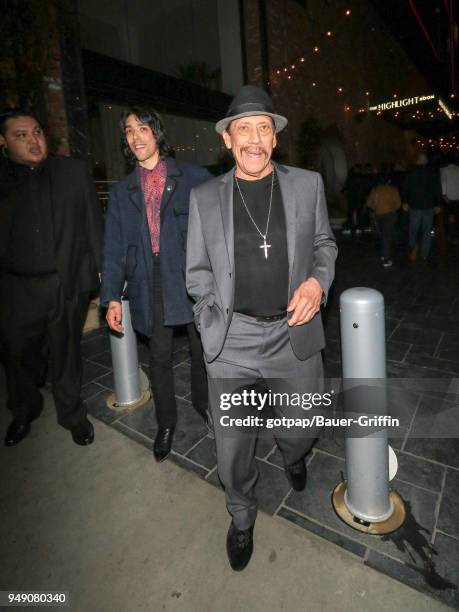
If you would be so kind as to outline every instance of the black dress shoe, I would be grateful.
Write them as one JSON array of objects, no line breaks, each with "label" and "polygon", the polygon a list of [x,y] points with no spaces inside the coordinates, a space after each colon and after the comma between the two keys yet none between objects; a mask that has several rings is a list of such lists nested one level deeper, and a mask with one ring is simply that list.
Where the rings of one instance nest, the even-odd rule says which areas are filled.
[{"label": "black dress shoe", "polygon": [[303,491],[306,485],[307,475],[307,471],[304,459],[303,457],[301,460],[289,466],[286,466],[285,469],[286,475],[292,487],[296,491]]},{"label": "black dress shoe", "polygon": [[247,530],[238,530],[232,521],[231,523],[227,535],[227,553],[231,568],[235,571],[241,571],[246,567],[249,562],[253,552],[253,534],[254,524]]},{"label": "black dress shoe", "polygon": [[171,452],[171,448],[174,430],[172,426],[171,428],[159,428],[154,442],[153,449],[153,453],[156,461],[160,462],[164,461]]},{"label": "black dress shoe", "polygon": [[23,424],[18,424],[13,421],[8,427],[4,442],[5,446],[9,447],[13,446],[17,444],[21,441],[29,434],[30,430],[30,422]]},{"label": "black dress shoe", "polygon": [[40,404],[29,414],[27,422],[22,424],[18,424],[14,421],[12,421],[7,430],[5,438],[5,446],[13,446],[17,444],[25,438],[30,432],[30,423],[39,417],[43,409],[43,398],[40,398]]},{"label": "black dress shoe", "polygon": [[93,426],[89,420],[85,419],[83,422],[71,428],[71,435],[74,442],[79,445],[85,446],[91,444],[94,440],[94,431]]}]

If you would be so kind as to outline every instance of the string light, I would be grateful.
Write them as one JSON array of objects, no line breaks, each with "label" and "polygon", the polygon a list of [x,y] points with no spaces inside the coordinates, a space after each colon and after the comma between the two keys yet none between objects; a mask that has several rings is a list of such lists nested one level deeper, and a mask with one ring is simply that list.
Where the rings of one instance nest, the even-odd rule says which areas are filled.
[{"label": "string light", "polygon": [[[283,66],[279,66],[272,72],[279,77],[286,76],[288,81],[292,81],[295,75],[306,62],[306,57],[304,54],[296,58],[296,61]],[[426,111],[425,115],[416,109],[410,118],[419,120],[424,117],[434,119],[434,115],[435,111]],[[319,54],[321,50],[318,43],[312,47],[313,54]],[[333,38],[333,31],[327,30],[321,35],[329,38]],[[344,91],[344,86],[337,86],[336,92],[341,95]],[[361,114],[367,112],[368,108],[356,108],[356,111]],[[344,14],[347,18],[351,16],[351,11],[349,8],[344,10]],[[352,107],[347,104],[344,107],[345,112],[350,112]],[[395,118],[399,118],[400,114],[398,111],[391,115]],[[451,111],[452,117],[459,116],[459,112]],[[368,90],[363,93],[368,99],[371,94]],[[450,93],[448,98],[453,99],[456,97],[455,93]],[[399,94],[394,92],[391,97],[396,100]],[[317,81],[312,81],[311,85],[314,89],[317,85]],[[442,109],[437,106],[436,113],[443,113]],[[379,116],[383,113],[379,110],[376,114]]]},{"label": "string light", "polygon": [[417,139],[417,144],[421,144],[421,147],[429,146],[432,148],[436,148],[442,151],[449,151],[452,149],[459,150],[459,145],[456,141],[456,136],[454,135],[449,139],[445,139],[445,137],[440,137],[436,139],[431,138],[426,142]]},{"label": "string light", "polygon": [[[274,74],[281,76],[282,72],[287,73],[288,80],[292,80],[293,76],[288,74],[291,70],[295,70],[297,67],[297,63],[304,64],[306,59],[304,55],[300,56],[302,57],[297,58],[297,62],[284,66],[278,67],[274,69]],[[316,54],[320,53],[320,46],[317,44],[312,47],[312,53]],[[324,32],[324,36],[328,38],[333,37],[333,33],[330,29]],[[345,16],[350,16],[352,11],[348,8],[345,12]]]}]

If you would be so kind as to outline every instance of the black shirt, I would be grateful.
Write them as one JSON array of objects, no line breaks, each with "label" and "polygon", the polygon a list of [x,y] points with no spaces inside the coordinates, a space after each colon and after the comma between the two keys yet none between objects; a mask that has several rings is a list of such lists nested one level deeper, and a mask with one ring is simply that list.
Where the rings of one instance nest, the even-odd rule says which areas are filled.
[{"label": "black shirt", "polygon": [[[55,260],[49,171],[46,162],[34,168],[25,165],[11,164],[11,171],[14,177],[9,189],[15,191],[14,196],[15,205],[8,247],[6,251],[6,270],[15,274],[30,276],[41,275],[56,271],[56,265]],[[8,197],[14,197],[10,190]]]},{"label": "black shirt", "polygon": [[[266,243],[271,246],[267,249],[268,256],[266,259],[264,249],[260,248],[263,244],[263,238],[259,235],[244,206],[235,179],[234,183],[233,202],[235,272],[235,288],[234,311],[253,316],[271,316],[285,312],[288,301],[288,273],[289,275],[285,216],[279,184],[275,171],[271,211]],[[262,179],[250,181],[237,178],[246,205],[261,232],[265,233],[269,207],[272,178],[272,173]]]}]

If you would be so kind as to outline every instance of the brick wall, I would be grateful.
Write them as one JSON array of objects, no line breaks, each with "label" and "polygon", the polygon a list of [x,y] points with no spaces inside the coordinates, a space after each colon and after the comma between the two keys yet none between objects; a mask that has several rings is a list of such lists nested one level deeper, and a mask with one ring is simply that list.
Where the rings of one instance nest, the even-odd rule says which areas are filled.
[{"label": "brick wall", "polygon": [[[69,38],[69,33],[76,29],[76,17],[69,10],[76,0],[66,0],[64,11],[63,3],[54,2],[42,3],[37,0],[26,3],[16,3],[7,15],[5,23],[4,49],[10,49],[11,57],[2,57],[0,64],[2,74],[0,92],[0,107],[21,106],[30,109],[46,122],[49,145],[52,152],[69,156],[71,149],[70,141],[73,130],[82,128],[70,123],[66,107],[67,97],[64,76],[73,83],[79,81],[80,89],[84,88],[82,78],[75,69],[69,70],[68,63],[69,50],[64,54],[63,42]],[[72,46],[69,54],[79,56],[79,50],[76,44]]]},{"label": "brick wall", "polygon": [[258,0],[245,0],[243,8],[244,12],[245,37],[246,53],[247,73],[248,83],[255,85],[260,86],[262,80],[260,39],[258,9]]},{"label": "brick wall", "polygon": [[65,106],[65,98],[63,89],[62,76],[61,53],[57,40],[53,55],[53,59],[49,65],[44,78],[44,94],[47,119],[47,131],[53,151],[60,155],[70,155],[69,132]]}]

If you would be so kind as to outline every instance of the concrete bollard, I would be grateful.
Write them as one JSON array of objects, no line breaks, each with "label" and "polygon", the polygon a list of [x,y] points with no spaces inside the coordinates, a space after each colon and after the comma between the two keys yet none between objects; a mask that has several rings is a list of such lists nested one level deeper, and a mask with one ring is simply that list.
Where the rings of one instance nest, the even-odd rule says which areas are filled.
[{"label": "concrete bollard", "polygon": [[[343,292],[340,297],[340,318],[345,416],[357,419],[363,415],[369,419],[373,416],[380,417],[387,415],[385,341],[384,299],[381,293],[370,288],[356,287]],[[345,449],[347,481],[338,485],[334,490],[333,503],[336,511],[343,520],[355,528],[370,533],[387,533],[399,527],[404,522],[404,506],[400,496],[389,488],[389,458],[387,432],[383,426],[365,429],[360,425],[346,429]]]}]

